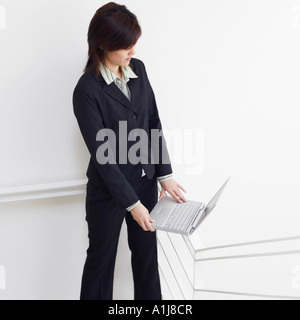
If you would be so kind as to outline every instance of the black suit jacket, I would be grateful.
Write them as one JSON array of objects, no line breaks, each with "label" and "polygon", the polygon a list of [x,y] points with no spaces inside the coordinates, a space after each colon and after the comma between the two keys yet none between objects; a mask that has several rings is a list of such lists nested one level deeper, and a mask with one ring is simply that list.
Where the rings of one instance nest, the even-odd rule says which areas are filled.
[{"label": "black suit jacket", "polygon": [[[86,175],[92,183],[99,187],[101,193],[101,197],[105,198],[109,196],[113,196],[119,206],[124,209],[130,206],[139,200],[135,191],[135,187],[141,178],[143,168],[149,181],[155,177],[167,175],[172,173],[171,163],[163,164],[161,156],[163,147],[167,155],[168,153],[164,136],[160,141],[160,156],[158,164],[151,164],[151,129],[157,129],[162,130],[162,125],[159,116],[154,93],[148,78],[144,64],[141,60],[133,58],[131,61],[130,66],[138,77],[127,82],[131,92],[131,102],[114,83],[107,85],[102,75],[98,75],[88,72],[84,73],[78,82],[74,90],[73,97],[73,109],[82,135],[91,156]],[[148,164],[131,164],[128,160],[126,164],[119,164],[119,121],[127,121],[127,133],[134,129],[143,129],[148,133],[149,141]],[[96,136],[99,131],[105,128],[113,130],[116,134],[116,152],[115,156],[116,164],[107,163],[102,165],[97,162],[96,154],[98,149],[105,141],[96,141]],[[139,140],[132,142],[128,141],[127,151]]]}]

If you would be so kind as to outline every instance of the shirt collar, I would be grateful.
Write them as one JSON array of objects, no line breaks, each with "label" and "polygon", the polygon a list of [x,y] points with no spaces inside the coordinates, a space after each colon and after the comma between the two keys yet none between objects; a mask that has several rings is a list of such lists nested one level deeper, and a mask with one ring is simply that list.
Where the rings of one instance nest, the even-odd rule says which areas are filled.
[{"label": "shirt collar", "polygon": [[[116,79],[119,79],[112,71],[105,66],[106,65],[101,64],[100,69],[101,74],[107,84],[108,85],[112,84],[111,83],[116,81]],[[138,77],[129,66],[125,67],[122,66],[121,68],[124,76],[124,81],[125,79],[126,83],[128,82],[130,78],[138,78]]]}]

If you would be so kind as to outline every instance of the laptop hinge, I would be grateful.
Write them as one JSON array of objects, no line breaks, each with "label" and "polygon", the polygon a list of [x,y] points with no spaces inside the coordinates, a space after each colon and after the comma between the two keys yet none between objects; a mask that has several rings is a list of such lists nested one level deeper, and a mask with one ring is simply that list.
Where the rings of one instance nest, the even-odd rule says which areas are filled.
[{"label": "laptop hinge", "polygon": [[192,228],[195,228],[197,225],[199,220],[201,219],[202,215],[199,214],[203,211],[203,210],[205,207],[205,206],[203,203],[198,212],[198,213],[195,218],[192,224],[191,225]]},{"label": "laptop hinge", "polygon": [[192,226],[190,226],[187,232],[189,236],[190,234],[191,236],[192,232],[196,229]]}]

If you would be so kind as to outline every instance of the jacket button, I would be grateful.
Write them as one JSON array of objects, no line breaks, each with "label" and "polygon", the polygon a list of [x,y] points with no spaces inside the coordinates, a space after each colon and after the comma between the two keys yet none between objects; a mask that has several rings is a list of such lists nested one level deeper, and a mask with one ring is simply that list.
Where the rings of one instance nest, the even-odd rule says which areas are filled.
[{"label": "jacket button", "polygon": [[136,115],[133,115],[132,119],[133,118],[134,121],[137,117]]}]

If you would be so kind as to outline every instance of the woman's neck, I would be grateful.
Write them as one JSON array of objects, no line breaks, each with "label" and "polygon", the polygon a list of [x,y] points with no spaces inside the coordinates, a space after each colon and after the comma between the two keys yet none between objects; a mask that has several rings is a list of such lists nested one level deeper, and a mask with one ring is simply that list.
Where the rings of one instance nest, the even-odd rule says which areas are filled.
[{"label": "woman's neck", "polygon": [[120,66],[114,65],[109,64],[111,63],[106,62],[105,65],[108,69],[114,73],[117,77],[122,78],[123,76],[122,68]]}]

